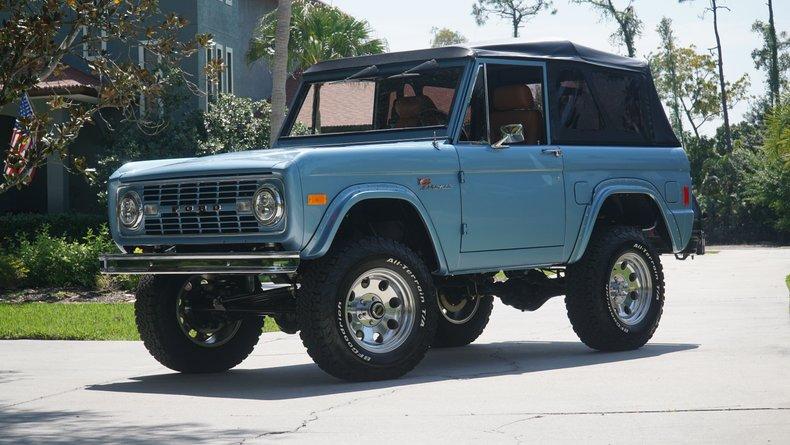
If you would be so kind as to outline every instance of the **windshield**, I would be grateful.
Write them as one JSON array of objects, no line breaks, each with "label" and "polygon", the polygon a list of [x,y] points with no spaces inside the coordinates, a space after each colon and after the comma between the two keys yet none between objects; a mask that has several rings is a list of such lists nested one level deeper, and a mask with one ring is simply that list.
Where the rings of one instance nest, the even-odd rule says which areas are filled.
[{"label": "windshield", "polygon": [[443,127],[447,126],[453,102],[464,67],[452,67],[438,68],[433,67],[409,72],[408,69],[379,73],[377,69],[365,69],[373,75],[360,79],[320,82],[305,84],[306,93],[293,109],[296,114],[293,124],[284,136],[352,133],[369,131]]}]

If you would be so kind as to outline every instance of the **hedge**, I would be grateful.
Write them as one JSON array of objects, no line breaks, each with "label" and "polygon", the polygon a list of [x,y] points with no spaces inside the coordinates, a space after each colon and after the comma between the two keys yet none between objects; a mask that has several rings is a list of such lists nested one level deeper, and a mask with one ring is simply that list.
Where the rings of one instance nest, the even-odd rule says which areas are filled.
[{"label": "hedge", "polygon": [[44,229],[50,236],[65,238],[66,241],[73,242],[82,240],[90,229],[95,233],[99,233],[103,224],[107,224],[107,215],[76,214],[66,213],[64,214],[0,214],[0,247],[16,246],[24,239],[31,240]]}]

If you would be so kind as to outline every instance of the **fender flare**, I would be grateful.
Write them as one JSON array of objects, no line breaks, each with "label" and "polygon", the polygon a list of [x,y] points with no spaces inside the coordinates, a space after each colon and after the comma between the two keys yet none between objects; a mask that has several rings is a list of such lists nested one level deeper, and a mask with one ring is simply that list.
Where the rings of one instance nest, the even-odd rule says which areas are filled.
[{"label": "fender flare", "polygon": [[593,192],[592,202],[585,211],[576,241],[568,263],[574,263],[580,260],[584,253],[591,237],[597,217],[604,203],[609,196],[616,194],[641,194],[646,195],[654,201],[661,212],[671,240],[673,251],[678,252],[683,249],[681,234],[675,218],[662,197],[652,184],[643,180],[625,179],[613,179],[601,182]]},{"label": "fender flare", "polygon": [[396,199],[409,203],[419,214],[428,233],[440,267],[436,272],[442,274],[448,271],[447,263],[441,243],[429,214],[414,192],[402,185],[391,183],[371,183],[352,186],[341,191],[332,201],[325,212],[314,234],[301,253],[301,259],[315,259],[324,255],[329,249],[345,216],[353,206],[362,201],[373,199]]}]

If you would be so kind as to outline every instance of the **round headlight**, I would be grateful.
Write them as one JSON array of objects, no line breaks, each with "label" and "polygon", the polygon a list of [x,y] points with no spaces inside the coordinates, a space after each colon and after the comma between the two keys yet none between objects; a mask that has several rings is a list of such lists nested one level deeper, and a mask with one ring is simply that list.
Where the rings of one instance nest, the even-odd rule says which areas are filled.
[{"label": "round headlight", "polygon": [[118,204],[118,218],[122,226],[128,229],[136,229],[140,224],[142,220],[142,204],[139,194],[133,191],[128,191],[123,195]]},{"label": "round headlight", "polygon": [[253,210],[256,218],[262,225],[272,225],[276,223],[281,219],[284,212],[284,207],[281,195],[273,186],[268,185],[264,185],[256,191],[253,200]]}]

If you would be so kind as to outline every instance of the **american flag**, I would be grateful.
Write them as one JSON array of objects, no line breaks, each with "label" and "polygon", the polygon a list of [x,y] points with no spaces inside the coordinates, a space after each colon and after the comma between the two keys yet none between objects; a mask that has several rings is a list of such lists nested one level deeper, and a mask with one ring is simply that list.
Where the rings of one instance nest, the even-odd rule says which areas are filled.
[{"label": "american flag", "polygon": [[[22,159],[22,165],[18,167],[14,167],[6,161],[4,172],[7,175],[13,177],[18,175],[24,170],[24,165],[28,159],[28,154],[34,149],[37,139],[24,128],[19,119],[17,119],[12,134],[9,151],[17,155],[16,157]],[[19,111],[20,118],[32,119],[34,115],[32,109],[27,93],[24,93],[20,102]],[[27,173],[27,181],[31,181],[36,170],[32,169]]]}]

